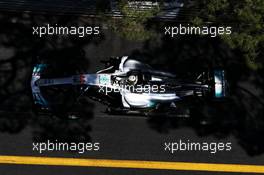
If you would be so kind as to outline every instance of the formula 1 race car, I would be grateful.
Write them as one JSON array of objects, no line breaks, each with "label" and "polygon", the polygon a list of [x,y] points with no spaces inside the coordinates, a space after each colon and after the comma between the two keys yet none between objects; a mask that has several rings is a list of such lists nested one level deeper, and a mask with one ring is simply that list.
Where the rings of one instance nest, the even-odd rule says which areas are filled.
[{"label": "formula 1 race car", "polygon": [[[42,112],[49,112],[73,118],[78,116],[78,110],[72,111],[74,105],[81,101],[82,97],[88,97],[107,105],[107,112],[115,114],[121,114],[138,113],[147,115],[161,113],[167,114],[170,113],[177,113],[180,104],[186,100],[195,99],[220,99],[226,96],[227,83],[225,77],[225,71],[220,69],[209,71],[203,71],[188,79],[184,79],[168,72],[161,71],[154,69],[150,66],[135,59],[124,56],[123,57],[111,58],[107,61],[103,61],[105,68],[93,74],[82,73],[60,77],[50,74],[47,77],[45,72],[49,69],[49,65],[44,63],[34,65],[31,82],[31,87],[33,98],[35,108]],[[63,100],[56,101],[57,96],[64,96]],[[75,93],[70,93],[65,89],[71,89]]]}]

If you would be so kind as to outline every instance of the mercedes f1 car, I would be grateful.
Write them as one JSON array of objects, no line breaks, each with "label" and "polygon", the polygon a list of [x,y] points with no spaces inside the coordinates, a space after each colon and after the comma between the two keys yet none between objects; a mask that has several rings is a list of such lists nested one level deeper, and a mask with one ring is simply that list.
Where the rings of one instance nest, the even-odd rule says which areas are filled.
[{"label": "mercedes f1 car", "polygon": [[[227,84],[225,76],[225,70],[217,69],[210,71],[203,71],[194,75],[189,79],[184,79],[173,74],[166,72],[157,70],[148,65],[134,59],[124,56],[123,57],[111,58],[104,62],[105,68],[93,74],[86,73],[82,73],[60,77],[56,77],[55,75],[45,76],[46,70],[49,70],[49,65],[44,63],[35,65],[33,69],[31,84],[31,88],[33,97],[34,105],[41,112],[47,111],[53,113],[67,115],[72,117],[76,116],[78,111],[73,112],[71,107],[80,102],[82,97],[87,97],[99,101],[107,106],[107,112],[119,114],[138,113],[148,115],[162,112],[165,114],[171,111],[177,114],[177,110],[182,102],[189,99],[220,99],[226,97],[226,92]],[[62,96],[67,97],[59,102],[55,100],[57,96]],[[74,93],[68,93],[67,88],[74,89]],[[51,96],[50,91],[55,92]]]}]

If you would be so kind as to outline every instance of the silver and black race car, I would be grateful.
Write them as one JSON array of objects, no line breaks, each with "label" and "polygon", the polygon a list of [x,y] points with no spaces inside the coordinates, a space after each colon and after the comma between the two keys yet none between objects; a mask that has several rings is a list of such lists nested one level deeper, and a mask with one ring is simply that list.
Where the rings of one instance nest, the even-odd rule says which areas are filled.
[{"label": "silver and black race car", "polygon": [[[124,56],[123,57],[111,58],[104,62],[105,68],[93,74],[83,73],[61,77],[45,76],[45,72],[49,69],[49,65],[44,63],[35,65],[32,72],[31,87],[34,104],[38,111],[47,111],[53,113],[66,115],[73,118],[77,116],[78,111],[71,111],[72,107],[80,101],[84,96],[99,101],[107,106],[107,112],[115,114],[121,114],[138,113],[148,115],[158,113],[177,113],[178,106],[186,100],[203,99],[220,99],[226,96],[227,83],[225,76],[225,71],[221,69],[216,69],[212,71],[203,71],[190,77],[192,78],[184,79],[171,73],[157,70],[148,65],[134,59]],[[65,96],[64,100],[56,101],[57,96]],[[75,93],[70,93],[65,89],[71,89]],[[51,90],[54,94],[50,94]]]}]

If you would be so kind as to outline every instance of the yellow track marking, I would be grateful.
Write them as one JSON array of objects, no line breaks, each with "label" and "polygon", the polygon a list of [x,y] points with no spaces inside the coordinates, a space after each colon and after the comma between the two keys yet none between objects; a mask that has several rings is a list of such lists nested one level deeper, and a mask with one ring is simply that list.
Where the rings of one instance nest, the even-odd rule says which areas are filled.
[{"label": "yellow track marking", "polygon": [[264,166],[260,165],[252,165],[230,164],[224,164],[202,163],[198,163],[176,162],[150,161],[125,160],[90,159],[70,158],[41,157],[22,156],[0,156],[0,164],[15,164],[38,165],[42,165],[65,166],[73,166],[92,167],[96,167],[119,168],[126,168],[141,169],[172,170],[195,171],[201,171],[224,172],[230,172],[251,173],[264,173]]}]

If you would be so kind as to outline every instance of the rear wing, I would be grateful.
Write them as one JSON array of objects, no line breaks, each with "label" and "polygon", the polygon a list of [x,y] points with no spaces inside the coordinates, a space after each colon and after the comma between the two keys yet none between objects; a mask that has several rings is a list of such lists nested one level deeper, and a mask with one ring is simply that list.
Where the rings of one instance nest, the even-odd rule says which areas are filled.
[{"label": "rear wing", "polygon": [[214,83],[213,87],[214,91],[214,97],[217,98],[223,98],[227,96],[227,84],[225,72],[224,70],[214,70],[213,75],[214,73],[213,79],[214,77]]}]

